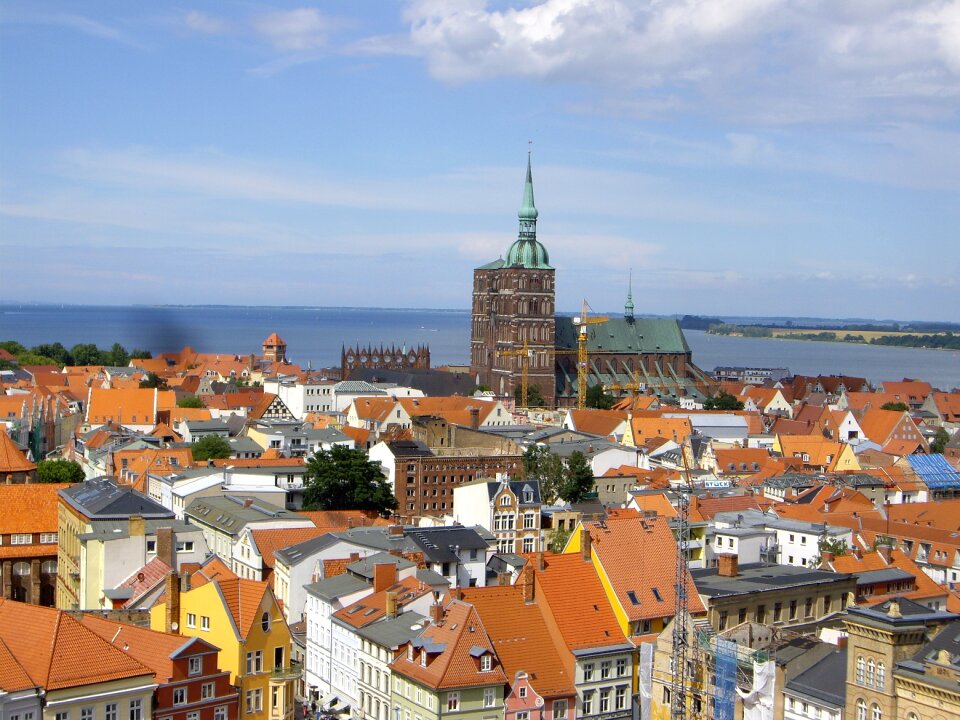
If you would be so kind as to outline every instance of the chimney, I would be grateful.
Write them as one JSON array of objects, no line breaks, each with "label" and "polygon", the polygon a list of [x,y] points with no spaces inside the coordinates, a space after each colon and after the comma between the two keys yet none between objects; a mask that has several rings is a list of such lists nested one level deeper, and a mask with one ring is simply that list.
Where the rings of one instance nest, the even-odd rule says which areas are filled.
[{"label": "chimney", "polygon": [[833,552],[827,551],[825,550],[821,552],[821,558],[820,567],[826,567],[830,563],[831,563],[835,560],[835,556]]},{"label": "chimney", "polygon": [[145,522],[143,516],[138,514],[129,516],[128,532],[131,537],[143,537],[145,534]]},{"label": "chimney", "polygon": [[175,569],[166,576],[165,583],[165,629],[167,633],[179,633],[180,605],[180,579]]},{"label": "chimney", "polygon": [[591,549],[592,551],[592,540],[589,532],[585,526],[581,526],[581,543],[582,559],[588,562],[592,560]]},{"label": "chimney", "polygon": [[443,620],[443,606],[439,601],[430,606],[430,619],[434,625],[441,625]]},{"label": "chimney", "polygon": [[353,528],[354,526],[354,519],[352,516],[348,516],[347,521],[347,525],[348,529]]},{"label": "chimney", "polygon": [[192,573],[188,572],[181,572],[181,592],[189,592],[191,589]]},{"label": "chimney", "polygon": [[394,563],[376,563],[373,569],[373,592],[380,592],[385,590],[397,582],[397,565]]},{"label": "chimney", "polygon": [[521,572],[520,581],[522,588],[524,602],[529,604],[534,602],[535,594],[535,583],[534,579],[535,573],[533,566],[528,563]]},{"label": "chimney", "polygon": [[478,430],[480,422],[479,417],[479,408],[472,407],[469,408],[470,418],[470,425],[471,429]]},{"label": "chimney", "polygon": [[846,649],[848,641],[848,636],[837,637],[837,645],[838,649]]},{"label": "chimney", "polygon": [[462,600],[463,598],[462,588],[457,587],[451,588],[449,592],[452,599],[457,600]]},{"label": "chimney", "polygon": [[251,507],[253,503],[253,499],[251,498],[245,498],[243,504],[243,508],[247,508]]},{"label": "chimney", "polygon": [[385,609],[387,618],[392,619],[396,618],[398,613],[397,592],[395,591],[388,591],[386,594],[386,605]]},{"label": "chimney", "polygon": [[738,574],[738,555],[731,553],[717,555],[719,563],[718,570],[718,575],[724,577],[736,577]]},{"label": "chimney", "polygon": [[537,554],[537,570],[541,572],[545,571],[545,566],[544,551],[540,550]]},{"label": "chimney", "polygon": [[349,556],[349,562],[351,563],[355,563],[359,561],[360,560],[360,556],[359,552],[351,552]]},{"label": "chimney", "polygon": [[501,572],[497,574],[497,586],[507,586],[511,585],[511,572]]},{"label": "chimney", "polygon": [[852,555],[858,559],[862,559],[863,555],[861,548],[857,547],[855,547],[852,552]]},{"label": "chimney", "polygon": [[388,526],[388,537],[404,537],[404,529],[402,525],[395,525],[397,524]]},{"label": "chimney", "polygon": [[882,544],[877,547],[878,554],[880,554],[886,564],[891,564],[892,556],[892,547],[888,544]]},{"label": "chimney", "polygon": [[156,557],[163,561],[172,568],[177,568],[174,552],[174,540],[172,527],[161,527],[156,529]]}]

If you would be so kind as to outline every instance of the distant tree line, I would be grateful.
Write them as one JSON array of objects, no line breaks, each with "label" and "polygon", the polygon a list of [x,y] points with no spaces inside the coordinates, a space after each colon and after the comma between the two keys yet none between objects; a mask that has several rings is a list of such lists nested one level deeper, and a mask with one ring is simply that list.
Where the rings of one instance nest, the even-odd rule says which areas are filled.
[{"label": "distant tree line", "polygon": [[[16,357],[16,364],[20,366],[41,365],[62,366],[77,366],[100,365],[116,367],[127,366],[131,359],[147,359],[152,357],[151,351],[136,349],[128,352],[120,343],[114,343],[109,350],[101,350],[93,343],[84,343],[76,344],[69,350],[59,342],[40,344],[28,349],[16,340],[0,341],[0,347]],[[13,364],[9,361],[0,361],[2,369],[8,369]]]},{"label": "distant tree line", "polygon": [[956,350],[960,350],[960,335],[949,332],[944,334],[930,335],[920,335],[914,334],[891,336],[881,336],[871,340],[869,344],[891,346],[930,348]]},{"label": "distant tree line", "polygon": [[720,335],[741,335],[745,337],[772,337],[772,331],[770,328],[753,325],[739,325],[727,323],[711,324],[707,331],[709,334]]},{"label": "distant tree line", "polygon": [[701,330],[708,330],[711,326],[723,324],[721,318],[711,317],[707,317],[692,315],[684,315],[679,321],[680,327],[684,329]]}]

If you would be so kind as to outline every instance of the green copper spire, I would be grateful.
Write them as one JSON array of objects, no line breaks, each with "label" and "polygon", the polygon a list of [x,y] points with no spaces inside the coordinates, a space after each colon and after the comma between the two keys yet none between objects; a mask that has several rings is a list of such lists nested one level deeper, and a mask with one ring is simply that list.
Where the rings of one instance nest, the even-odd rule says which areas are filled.
[{"label": "green copper spire", "polygon": [[549,264],[549,256],[545,248],[536,238],[536,224],[538,213],[534,203],[532,172],[530,153],[528,151],[528,160],[523,197],[523,203],[518,213],[519,223],[519,231],[518,238],[511,246],[507,254],[505,265],[534,269],[553,269]]},{"label": "green copper spire", "polygon": [[634,317],[634,304],[632,298],[632,268],[630,271],[628,285],[628,293],[624,311],[624,317],[629,321],[633,321]]}]

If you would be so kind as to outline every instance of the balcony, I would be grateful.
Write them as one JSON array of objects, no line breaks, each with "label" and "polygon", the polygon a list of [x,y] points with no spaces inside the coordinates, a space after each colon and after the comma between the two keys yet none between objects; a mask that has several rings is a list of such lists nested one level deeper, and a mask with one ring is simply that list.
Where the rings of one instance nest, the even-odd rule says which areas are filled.
[{"label": "balcony", "polygon": [[272,681],[282,682],[299,679],[302,675],[303,669],[301,663],[294,662],[290,666],[276,667],[271,671],[270,676],[271,683]]}]

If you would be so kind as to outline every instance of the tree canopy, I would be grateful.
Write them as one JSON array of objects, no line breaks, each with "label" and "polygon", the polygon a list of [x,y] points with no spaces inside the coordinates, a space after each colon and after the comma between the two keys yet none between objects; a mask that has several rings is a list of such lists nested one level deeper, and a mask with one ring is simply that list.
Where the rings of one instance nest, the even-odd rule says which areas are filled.
[{"label": "tree canopy", "polygon": [[735,397],[724,391],[720,391],[718,395],[712,398],[705,399],[704,406],[704,410],[742,410],[744,406],[743,402],[739,400]]},{"label": "tree canopy", "polygon": [[930,453],[943,454],[945,450],[946,446],[950,439],[950,436],[946,430],[941,427],[937,431],[933,440],[930,444]]},{"label": "tree canopy", "polygon": [[228,441],[222,437],[217,435],[207,435],[191,445],[191,451],[194,461],[206,461],[212,459],[223,459],[231,457],[233,451]]},{"label": "tree canopy", "polygon": [[905,412],[909,411],[909,407],[906,403],[902,402],[888,402],[881,405],[881,409],[892,411],[900,411]]},{"label": "tree canopy", "polygon": [[564,482],[565,467],[560,457],[554,453],[547,447],[534,444],[529,446],[524,453],[523,457],[524,469],[524,476],[529,479],[536,480],[540,482],[541,497],[545,503],[550,504],[556,502]]},{"label": "tree canopy", "polygon": [[392,489],[381,471],[380,462],[370,461],[364,451],[336,445],[330,450],[320,450],[307,461],[305,469],[304,490],[304,505],[306,509],[327,510],[373,510],[384,516],[389,516],[398,506]]},{"label": "tree canopy", "polygon": [[[547,405],[546,400],[543,395],[540,386],[536,384],[529,384],[526,407],[543,407]],[[514,390],[514,398],[517,405],[522,407],[522,400],[521,396],[522,386],[518,385]]]},{"label": "tree canopy", "polygon": [[50,459],[38,461],[36,475],[38,483],[76,483],[84,481],[85,475],[80,465],[76,461],[65,459]]},{"label": "tree canopy", "polygon": [[582,502],[588,494],[592,492],[594,487],[594,479],[593,472],[585,456],[579,451],[574,451],[567,460],[564,481],[559,494],[561,498],[570,503]]},{"label": "tree canopy", "polygon": [[200,397],[196,395],[187,395],[177,399],[177,408],[193,408],[197,409],[205,407]]},{"label": "tree canopy", "polygon": [[598,383],[588,387],[586,392],[585,403],[588,408],[601,409],[611,409],[616,403],[616,399],[612,394],[605,392],[602,386]]}]

